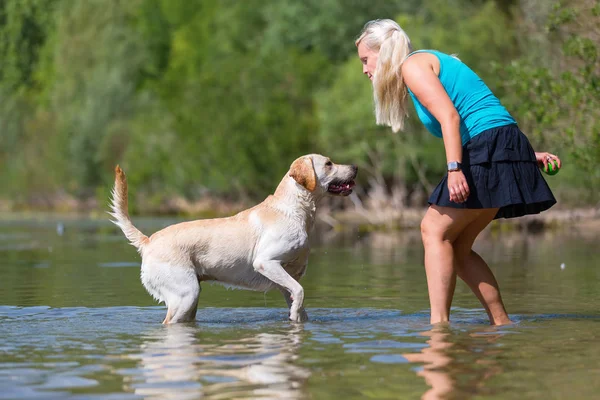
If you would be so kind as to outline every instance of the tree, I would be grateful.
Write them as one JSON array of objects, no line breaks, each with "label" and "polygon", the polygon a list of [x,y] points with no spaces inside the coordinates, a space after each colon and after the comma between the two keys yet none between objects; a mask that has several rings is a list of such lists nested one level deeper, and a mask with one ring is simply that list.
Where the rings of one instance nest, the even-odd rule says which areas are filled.
[{"label": "tree", "polygon": [[[535,146],[559,153],[575,166],[570,179],[563,181],[565,186],[596,187],[600,182],[600,171],[595,167],[600,159],[600,49],[600,1],[574,0],[555,3],[546,19],[545,27],[550,34],[547,46],[540,46],[545,52],[534,59],[525,56],[507,66],[496,65],[496,71],[501,78],[499,81],[507,94],[504,99],[508,107],[515,112],[522,128],[531,135]],[[592,201],[598,201],[597,191],[584,190],[575,196],[591,197]],[[532,43],[526,43],[529,49]]]}]

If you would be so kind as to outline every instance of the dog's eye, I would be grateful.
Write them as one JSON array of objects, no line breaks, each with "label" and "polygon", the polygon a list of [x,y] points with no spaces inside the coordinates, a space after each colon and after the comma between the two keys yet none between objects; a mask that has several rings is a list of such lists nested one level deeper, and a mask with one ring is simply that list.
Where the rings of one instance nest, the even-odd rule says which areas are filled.
[{"label": "dog's eye", "polygon": [[334,164],[330,161],[328,161],[324,164],[329,167],[333,165]]}]

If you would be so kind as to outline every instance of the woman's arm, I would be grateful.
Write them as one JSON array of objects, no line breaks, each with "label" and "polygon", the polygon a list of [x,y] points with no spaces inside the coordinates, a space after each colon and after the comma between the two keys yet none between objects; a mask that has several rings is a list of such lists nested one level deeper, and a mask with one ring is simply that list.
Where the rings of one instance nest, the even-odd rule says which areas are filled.
[{"label": "woman's arm", "polygon": [[[402,66],[402,73],[404,81],[419,101],[437,120],[441,126],[447,162],[454,161],[462,162],[462,142],[460,132],[460,118],[456,109],[441,83],[437,74],[439,67],[439,61],[434,55],[426,53],[419,53],[410,57]],[[462,171],[448,172],[448,183],[451,201],[458,202],[465,202],[469,194],[468,185]]]}]

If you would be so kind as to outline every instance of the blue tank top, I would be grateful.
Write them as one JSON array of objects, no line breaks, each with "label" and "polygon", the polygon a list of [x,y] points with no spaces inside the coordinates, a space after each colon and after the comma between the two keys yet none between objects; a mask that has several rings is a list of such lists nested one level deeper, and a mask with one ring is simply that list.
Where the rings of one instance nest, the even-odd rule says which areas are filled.
[{"label": "blue tank top", "polygon": [[[440,65],[439,78],[448,95],[452,101],[460,117],[460,132],[463,145],[478,134],[488,129],[516,123],[514,119],[478,75],[465,64],[455,57],[433,50],[421,50],[413,52],[409,56],[419,52],[425,52],[433,54],[439,59]],[[429,111],[423,106],[409,89],[408,91],[413,101],[419,118],[428,130],[435,136],[442,138],[441,125]]]}]

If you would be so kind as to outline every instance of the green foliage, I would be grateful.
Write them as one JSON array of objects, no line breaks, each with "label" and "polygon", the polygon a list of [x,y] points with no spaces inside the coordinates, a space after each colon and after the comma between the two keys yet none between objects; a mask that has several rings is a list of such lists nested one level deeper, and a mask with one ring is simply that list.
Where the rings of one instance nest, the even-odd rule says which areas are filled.
[{"label": "green foliage", "polygon": [[35,119],[38,103],[35,97],[40,88],[35,78],[35,68],[39,60],[41,51],[54,26],[54,10],[58,0],[5,0],[0,3],[0,72],[0,163],[2,192],[14,198],[27,181],[42,190],[47,188],[48,177],[44,179],[32,180],[32,161],[48,148],[38,137],[37,143],[31,143],[33,133],[30,129],[37,126]]},{"label": "green foliage", "polygon": [[34,69],[39,57],[39,53],[53,24],[53,10],[58,0],[3,0],[0,4],[0,47],[0,56],[2,60],[0,64],[0,81],[2,86],[15,90],[21,87],[33,85]]},{"label": "green foliage", "polygon": [[101,178],[103,162],[113,164],[116,157],[110,150],[112,146],[106,143],[115,135],[124,135],[123,130],[118,127],[135,113],[134,95],[141,68],[145,61],[145,56],[139,35],[128,25],[128,19],[136,2],[107,2],[100,0],[91,0],[84,2],[63,2],[59,11],[59,22],[57,26],[52,62],[53,84],[50,90],[50,108],[57,116],[61,138],[65,141],[65,155],[70,166],[78,166],[72,170],[79,189],[95,186],[102,182]]},{"label": "green foliage", "polygon": [[354,39],[358,36],[361,28],[367,21],[378,18],[390,18],[401,12],[414,10],[419,7],[421,2],[416,0],[373,0],[368,2],[361,0],[307,0],[303,1],[289,0],[270,1],[266,6],[265,13],[267,24],[261,49],[265,52],[281,51],[291,46],[305,52],[317,51],[325,55],[330,62],[342,62],[355,53]]},{"label": "green foliage", "polygon": [[[165,125],[166,130],[138,131],[141,136],[128,150],[128,158],[136,159],[137,147],[146,140],[159,144],[171,136],[169,150],[173,155],[167,163],[153,164],[153,168],[131,170],[132,179],[137,182],[149,182],[151,176],[163,175],[169,191],[194,196],[207,189],[217,193],[259,197],[272,190],[293,159],[302,154],[315,152],[318,132],[318,121],[315,114],[314,93],[330,81],[335,71],[331,63],[355,51],[352,40],[364,22],[362,14],[367,13],[365,5],[357,3],[357,7],[347,7],[336,1],[298,3],[286,1],[257,2],[214,1],[199,3],[194,7],[188,4],[185,13],[174,12],[168,16],[172,37],[168,66],[161,80],[150,84],[152,95],[170,111],[172,125]],[[389,2],[377,2],[369,7],[372,14],[399,7]],[[288,29],[304,20],[311,22],[305,29]],[[185,7],[174,2],[173,8]],[[350,23],[360,20],[361,24]]]},{"label": "green foliage", "polygon": [[404,14],[399,16],[397,20],[402,27],[408,32],[415,47],[421,49],[436,49],[451,54],[455,54],[487,81],[493,76],[490,72],[490,62],[495,61],[503,61],[516,55],[515,42],[515,32],[511,29],[509,20],[492,1],[485,2],[479,7],[464,7],[464,0],[430,0],[414,14]]},{"label": "green foliage", "polygon": [[[43,41],[37,37],[42,29],[33,30],[35,39],[28,40],[24,35],[5,36],[14,31],[13,22],[1,27],[6,39],[5,48],[10,49],[27,44],[31,50],[19,56],[8,53],[7,73],[3,77],[3,86],[18,86],[3,104],[2,120],[11,128],[2,137],[7,139],[14,152],[4,160],[13,178],[9,179],[12,191],[22,193],[61,189],[74,193],[92,193],[96,186],[109,181],[102,181],[103,163],[112,165],[117,157],[109,143],[115,135],[123,135],[119,128],[134,113],[135,105],[134,96],[140,69],[144,62],[144,53],[139,36],[129,26],[130,14],[137,2],[106,2],[97,0],[83,2],[57,1],[41,1],[5,2],[6,9],[19,8],[30,3],[25,25],[47,27]],[[20,67],[26,61],[28,68]]]},{"label": "green foliage", "polygon": [[[563,182],[565,186],[586,186],[597,187],[600,183],[600,173],[596,166],[600,157],[600,77],[599,41],[600,29],[599,2],[592,3],[578,0],[565,3],[556,3],[547,20],[547,29],[552,34],[550,41],[552,53],[547,53],[541,58],[531,59],[524,57],[506,66],[498,64],[494,67],[500,77],[503,88],[508,94],[504,100],[508,107],[518,116],[521,127],[532,136],[534,144],[551,152],[560,152],[568,163],[572,163],[574,168],[573,178]],[[590,200],[598,201],[597,191],[587,191]],[[558,58],[560,63],[552,62]]]},{"label": "green foliage", "polygon": [[[254,195],[272,189],[274,184],[284,173],[293,159],[301,153],[309,152],[313,119],[311,115],[312,103],[308,93],[313,85],[319,82],[318,69],[324,66],[317,53],[310,61],[292,48],[283,53],[260,54],[258,50],[265,24],[261,8],[245,2],[215,2],[198,3],[196,9],[188,9],[186,14],[178,16],[186,20],[171,20],[172,39],[168,65],[161,80],[146,84],[149,96],[157,102],[153,109],[164,107],[163,116],[167,115],[169,123],[158,124],[163,128],[146,131],[147,124],[139,120],[134,145],[128,148],[127,158],[136,158],[145,141],[152,143],[169,143],[170,158],[163,163],[153,165],[154,169],[165,169],[162,173],[169,179],[166,184],[172,191],[189,195],[197,195],[198,190],[206,187],[223,194],[233,193]],[[146,178],[156,172],[148,169],[137,171],[137,167],[130,172],[134,181],[144,181],[137,173],[142,173]]]},{"label": "green foliage", "polygon": [[[479,73],[531,133],[535,143],[569,147],[580,165],[592,166],[599,160],[598,95],[598,3],[582,11],[575,0],[555,9],[547,21],[552,43],[523,39],[545,37],[547,32],[511,25],[509,15],[517,0],[375,0],[371,2],[331,0],[131,0],[127,1],[0,0],[0,160],[2,197],[19,200],[38,198],[60,191],[83,198],[98,195],[103,205],[115,163],[122,164],[136,193],[157,205],[173,195],[199,199],[207,193],[223,197],[259,199],[271,192],[294,158],[304,153],[321,152],[341,161],[361,164],[364,188],[372,184],[400,188],[406,193],[430,190],[444,170],[443,143],[424,131],[415,115],[411,115],[405,133],[393,134],[390,129],[375,126],[370,82],[362,75],[353,41],[366,21],[376,18],[397,18],[417,48],[433,48],[456,54]],[[558,42],[564,50],[555,54]],[[548,59],[548,65],[533,60]]]}]

